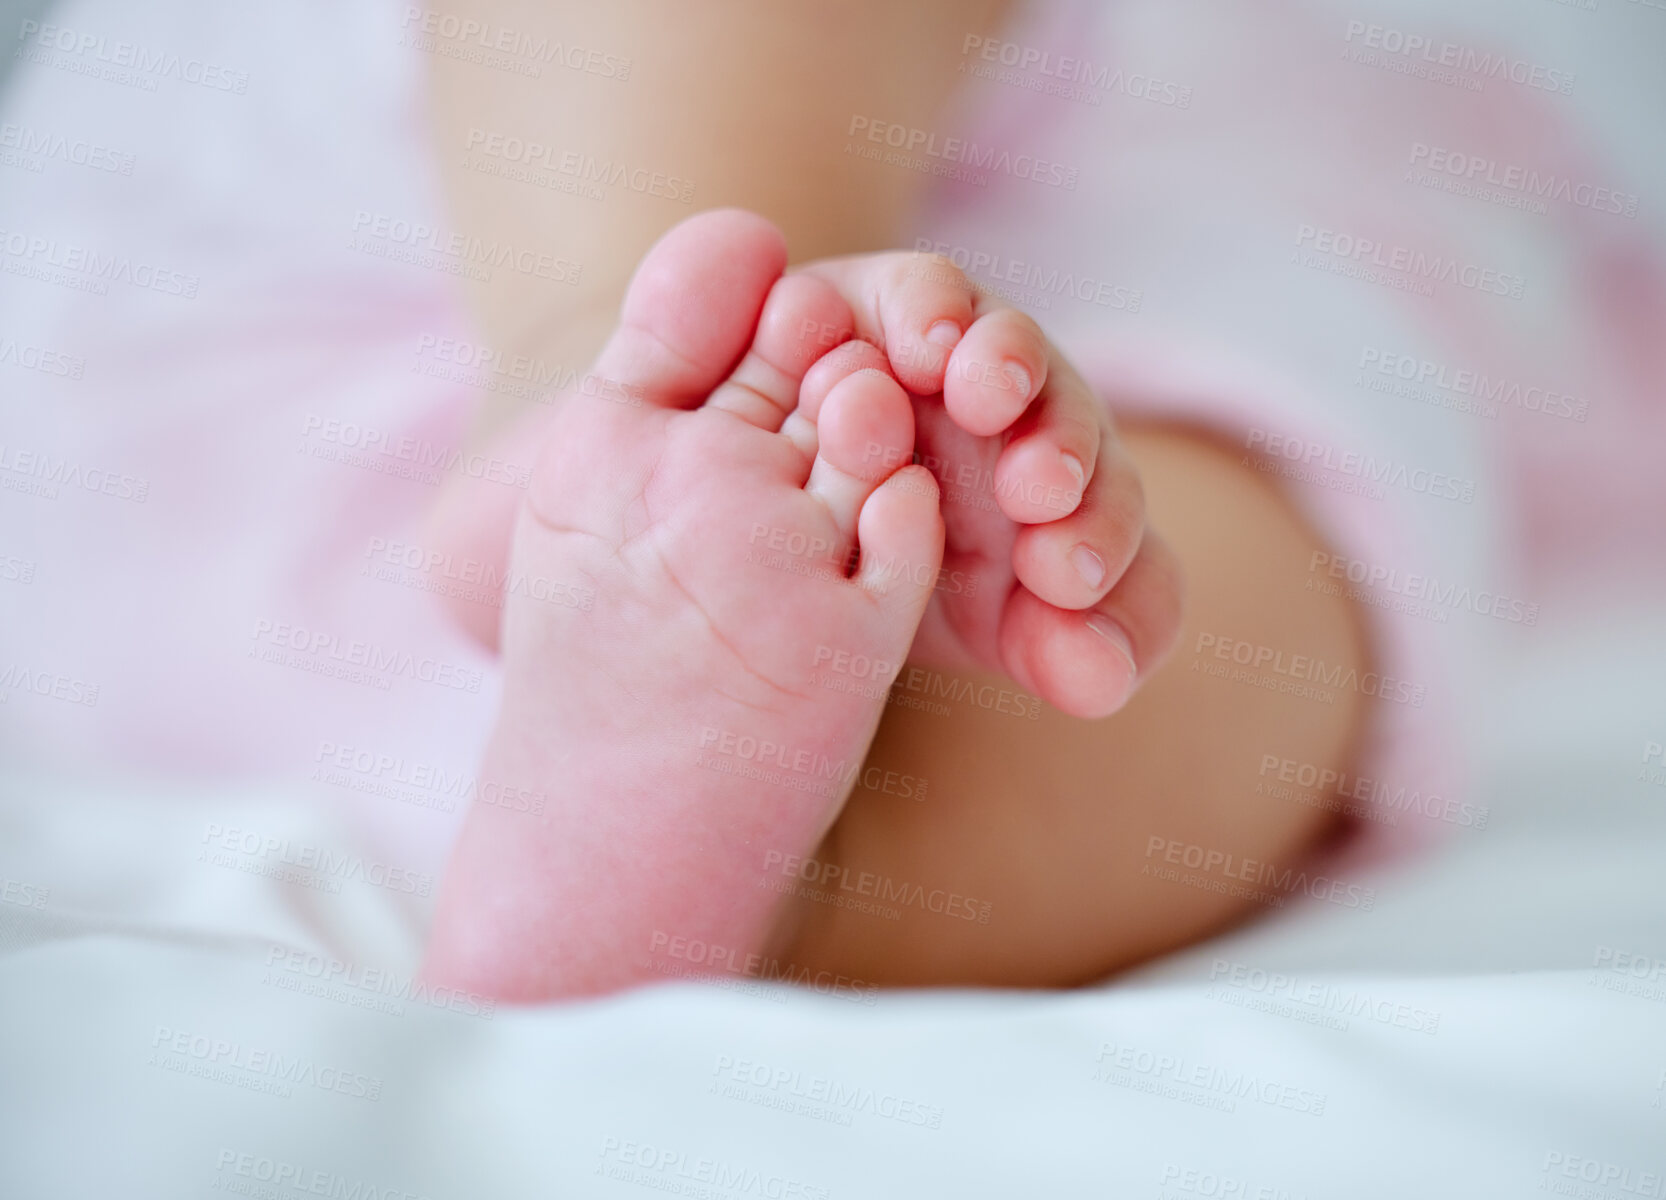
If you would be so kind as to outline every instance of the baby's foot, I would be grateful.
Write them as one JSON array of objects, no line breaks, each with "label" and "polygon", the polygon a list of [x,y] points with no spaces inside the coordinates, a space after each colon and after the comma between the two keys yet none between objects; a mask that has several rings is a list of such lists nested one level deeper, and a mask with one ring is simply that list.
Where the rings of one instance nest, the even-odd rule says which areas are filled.
[{"label": "baby's foot", "polygon": [[915,426],[908,396],[886,370],[853,371],[819,395],[814,423],[795,411],[802,377],[824,348],[804,330],[851,325],[849,308],[826,281],[783,275],[786,248],[778,231],[757,216],[726,210],[685,221],[648,254],[631,285],[619,327],[593,371],[610,385],[571,398],[550,418],[513,537],[510,576],[593,597],[587,607],[548,603],[534,586],[509,589],[503,616],[504,697],[478,793],[440,897],[427,973],[482,993],[527,1000],[609,990],[646,977],[649,952],[678,938],[741,951],[763,948],[776,892],[763,886],[765,853],[809,853],[835,818],[874,735],[885,696],[816,686],[811,677],[828,647],[895,664],[906,656],[940,567],[944,530],[930,472],[909,463]]},{"label": "baby's foot", "polygon": [[[892,252],[822,261],[801,272],[833,284],[849,303],[860,340],[840,343],[808,372],[800,398],[801,411],[813,419],[819,405],[851,373],[886,364],[916,397],[917,451],[942,484],[946,544],[942,576],[909,661],[945,669],[1003,672],[1069,715],[1093,719],[1117,711],[1171,647],[1180,627],[1180,577],[1175,557],[1146,525],[1141,484],[1102,403],[1029,317],[981,294],[946,259]],[[823,341],[835,345],[843,333],[830,325]]]},{"label": "baby's foot", "polygon": [[[1180,628],[1181,582],[1177,560],[1146,524],[1139,476],[1117,437],[1105,406],[1028,317],[979,293],[959,270],[937,256],[897,252],[823,260],[798,271],[831,284],[849,305],[858,342],[843,317],[804,330],[829,353],[809,372],[799,399],[801,414],[812,416],[833,385],[858,369],[887,367],[915,396],[916,442],[922,460],[942,482],[947,541],[942,575],[909,661],[948,670],[1005,673],[1067,714],[1090,719],[1115,713],[1170,650]],[[435,536],[441,546],[501,577],[513,521],[513,489],[461,480],[438,509]],[[499,612],[493,604],[454,603],[457,619],[489,648],[499,645]],[[543,418],[533,415],[498,436],[497,452],[519,460]]]}]

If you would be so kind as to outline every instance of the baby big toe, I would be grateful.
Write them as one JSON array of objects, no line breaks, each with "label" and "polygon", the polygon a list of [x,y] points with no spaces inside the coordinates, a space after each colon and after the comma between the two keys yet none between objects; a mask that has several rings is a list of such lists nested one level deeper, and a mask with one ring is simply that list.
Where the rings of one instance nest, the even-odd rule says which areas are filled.
[{"label": "baby big toe", "polygon": [[595,364],[594,375],[653,406],[688,408],[705,401],[751,344],[767,298],[785,268],[787,251],[781,231],[763,217],[736,208],[700,213],[672,229],[649,251],[633,277],[623,305],[620,324]]},{"label": "baby big toe", "polygon": [[808,371],[830,348],[849,340],[854,325],[850,310],[829,283],[808,275],[791,275],[778,279],[768,295],[751,346],[731,375],[711,393],[707,407],[731,413],[758,428],[777,431],[798,405],[801,385]]}]

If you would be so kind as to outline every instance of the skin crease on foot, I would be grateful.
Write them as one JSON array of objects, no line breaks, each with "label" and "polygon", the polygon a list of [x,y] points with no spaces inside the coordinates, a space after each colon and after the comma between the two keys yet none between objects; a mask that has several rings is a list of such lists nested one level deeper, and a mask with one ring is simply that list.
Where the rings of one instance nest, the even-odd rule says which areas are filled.
[{"label": "skin crease on foot", "polygon": [[887,370],[856,369],[825,390],[813,415],[798,410],[799,384],[821,348],[801,330],[850,327],[850,311],[830,284],[805,275],[783,278],[785,243],[773,226],[749,214],[722,210],[674,229],[644,261],[594,373],[621,385],[604,396],[574,396],[544,429],[510,549],[513,571],[582,588],[593,601],[579,610],[515,592],[507,597],[503,624],[504,694],[482,779],[547,797],[542,817],[484,804],[471,810],[440,898],[426,973],[438,981],[505,998],[530,1000],[611,990],[655,975],[653,951],[676,937],[753,953],[771,927],[776,895],[764,887],[767,854],[808,852],[830,828],[877,727],[884,693],[817,687],[813,668],[829,648],[875,662],[900,663],[908,652],[940,567],[943,539],[938,490],[928,470],[911,465],[915,421],[907,395]]}]

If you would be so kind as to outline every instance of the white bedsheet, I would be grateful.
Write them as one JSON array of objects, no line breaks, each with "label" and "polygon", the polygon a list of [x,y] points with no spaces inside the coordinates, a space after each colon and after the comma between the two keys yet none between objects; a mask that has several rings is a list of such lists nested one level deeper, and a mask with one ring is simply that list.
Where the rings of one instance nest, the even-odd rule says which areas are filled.
[{"label": "white bedsheet", "polygon": [[[1540,1192],[1620,1199],[1661,1195],[1666,1146],[1666,901],[1657,867],[1666,844],[1666,791],[1638,776],[1644,743],[1637,714],[1663,711],[1659,628],[1615,618],[1603,637],[1516,658],[1487,722],[1499,731],[1480,793],[1493,818],[1437,855],[1372,879],[1378,902],[1369,914],[1318,904],[1280,914],[1108,987],[1069,995],[947,993],[882,995],[874,1005],[784,989],[677,983],[602,1002],[526,1011],[441,1011],[402,994],[417,954],[420,915],[391,891],[349,879],[337,896],[195,860],[209,823],[342,848],[326,823],[278,791],[192,794],[37,778],[8,780],[0,806],[0,871],[16,886],[0,909],[0,1194],[91,1197],[255,1194],[631,1197],[644,1188],[687,1195],[892,1197],[975,1196],[1523,1197]],[[352,965],[327,996],[279,989],[329,959]]]}]

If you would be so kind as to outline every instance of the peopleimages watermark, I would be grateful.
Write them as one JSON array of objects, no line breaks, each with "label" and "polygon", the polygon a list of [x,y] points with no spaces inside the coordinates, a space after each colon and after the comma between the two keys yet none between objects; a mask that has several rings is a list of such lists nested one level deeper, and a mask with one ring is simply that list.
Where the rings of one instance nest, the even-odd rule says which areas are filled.
[{"label": "peopleimages watermark", "polygon": [[1245,447],[1268,459],[1296,463],[1309,471],[1324,472],[1372,484],[1402,488],[1413,493],[1467,504],[1473,502],[1476,489],[1475,481],[1457,478],[1438,471],[1363,452],[1342,449],[1324,442],[1291,436],[1259,428],[1252,428],[1246,435]]},{"label": "peopleimages watermark", "polygon": [[[1366,912],[1374,908],[1376,889],[1322,874],[1238,855],[1231,852],[1152,834],[1148,839],[1141,874],[1254,901],[1272,907],[1282,907],[1287,897],[1303,896]],[[1202,873],[1181,876],[1176,867]]]},{"label": "peopleimages watermark", "polygon": [[[1260,672],[1242,664],[1235,666],[1225,662],[1212,662],[1199,657],[1195,650],[1190,670],[1214,678],[1327,704],[1335,704],[1336,692],[1303,681]],[[1217,657],[1224,657],[1217,647]]]},{"label": "peopleimages watermark", "polygon": [[1409,398],[1440,407],[1475,413],[1494,420],[1501,409],[1513,406],[1524,412],[1585,423],[1590,400],[1536,385],[1524,385],[1518,381],[1466,369],[1453,369],[1444,364],[1381,348],[1363,346],[1357,367],[1361,374],[1356,386]]},{"label": "peopleimages watermark", "polygon": [[870,765],[862,757],[834,759],[818,750],[792,746],[747,734],[704,725],[698,734],[696,765],[720,773],[763,782],[828,799],[838,798],[854,787],[919,800],[925,798],[926,780]]},{"label": "peopleimages watermark", "polygon": [[[1050,308],[1052,299],[1065,297],[1097,307],[1136,313],[1142,309],[1144,291],[1070,271],[1044,267],[996,252],[922,238],[915,239],[916,254],[940,256],[968,277],[973,285],[1007,300],[1042,309]],[[979,275],[990,281],[987,285],[979,282]]]},{"label": "peopleimages watermark", "polygon": [[1186,109],[1191,105],[1193,88],[1064,54],[1055,55],[1052,51],[978,34],[967,34],[963,40],[961,73],[1098,107],[1104,94],[1118,94],[1164,106]]},{"label": "peopleimages watermark", "polygon": [[687,969],[666,969],[651,957],[648,965],[660,973],[700,980],[712,977],[734,976],[765,983],[780,983],[803,987],[820,994],[872,1005],[877,1001],[877,985],[827,969],[815,970],[768,956],[661,930],[656,930],[650,936],[649,953],[685,964]]},{"label": "peopleimages watermark", "polygon": [[83,463],[67,456],[56,457],[49,452],[13,446],[0,442],[0,490],[38,496],[44,499],[58,499],[60,487],[137,503],[146,503],[151,485],[148,479]]},{"label": "peopleimages watermark", "polygon": [[231,1086],[288,1098],[297,1087],[369,1101],[381,1100],[385,1084],[383,1078],[263,1047],[220,1037],[157,1025],[151,1038],[149,1066]]},{"label": "peopleimages watermark", "polygon": [[[873,145],[863,146],[861,141],[847,143],[847,153],[983,186],[987,184],[987,176],[978,171],[1070,190],[1076,189],[1081,169],[1026,153],[1014,154],[1009,150],[957,137],[860,114],[851,116],[846,137],[861,138]],[[881,146],[893,152],[884,156]]]},{"label": "peopleimages watermark", "polygon": [[1640,204],[1638,195],[1514,164],[1500,163],[1495,159],[1420,142],[1412,143],[1406,181],[1539,214],[1547,212],[1547,199],[1598,212],[1635,218]]},{"label": "peopleimages watermark", "polygon": [[[970,462],[958,462],[935,455],[870,441],[864,449],[864,460],[892,470],[908,465],[924,465],[938,482],[943,502],[960,504],[990,512],[1001,511],[997,497],[1015,500],[1065,516],[1076,511],[1083,498],[1083,488],[1046,485],[1032,479],[1028,484],[1021,483],[1015,473],[1005,483],[998,481],[994,468]],[[990,364],[956,364],[953,370],[971,382],[981,382],[1006,390],[1012,390],[1010,377],[1000,373]]]},{"label": "peopleimages watermark", "polygon": [[1588,981],[1591,986],[1659,1002],[1666,1002],[1666,960],[1602,944],[1595,950],[1592,974]]},{"label": "peopleimages watermark", "polygon": [[1170,1200],[1170,1196],[1194,1196],[1209,1200],[1295,1200],[1291,1193],[1282,1188],[1268,1185],[1254,1185],[1244,1179],[1218,1172],[1170,1163],[1165,1165],[1162,1172],[1158,1200]]},{"label": "peopleimages watermark", "polygon": [[579,73],[622,82],[629,80],[634,63],[630,58],[473,18],[407,5],[401,24],[405,32],[401,43],[426,51],[504,69],[535,78],[541,77],[543,65],[553,65]]},{"label": "peopleimages watermark", "polygon": [[1254,794],[1267,794],[1276,799],[1296,799],[1312,806],[1388,825],[1397,825],[1399,815],[1414,814],[1464,828],[1485,829],[1491,810],[1416,787],[1396,786],[1385,781],[1268,753],[1262,755]]},{"label": "peopleimages watermark", "polygon": [[197,861],[294,882],[325,892],[340,893],[342,882],[357,882],[370,886],[426,898],[433,894],[433,876],[317,844],[209,821],[201,837]]},{"label": "peopleimages watermark", "polygon": [[1604,1200],[1611,1196],[1622,1196],[1632,1200],[1660,1200],[1666,1196],[1666,1174],[1658,1169],[1644,1170],[1603,1160],[1552,1150],[1546,1154],[1541,1170],[1544,1177],[1539,1190],[1577,1197],[1581,1200]]},{"label": "peopleimages watermark", "polygon": [[1351,1019],[1361,1019],[1414,1033],[1436,1034],[1441,1014],[1385,998],[1360,988],[1305,980],[1300,977],[1217,957],[1211,963],[1207,996],[1236,1006],[1345,1032]]},{"label": "peopleimages watermark", "polygon": [[1328,1101],[1327,1093],[1285,1081],[1263,1077],[1251,1071],[1225,1068],[1203,1061],[1191,1060],[1182,1055],[1159,1052],[1132,1045],[1103,1042],[1099,1048],[1093,1080],[1225,1112],[1235,1112],[1239,1100],[1248,1100],[1288,1112],[1323,1117]]},{"label": "peopleimages watermark", "polygon": [[360,572],[375,579],[494,608],[502,608],[509,597],[519,596],[565,608],[588,612],[593,608],[597,593],[587,586],[527,574],[506,564],[490,563],[414,543],[377,536],[371,538],[365,552],[366,563]]},{"label": "peopleimages watermark", "polygon": [[43,171],[46,162],[53,161],[126,176],[133,175],[136,159],[132,153],[117,150],[96,141],[4,121],[0,126],[0,165],[14,166],[36,173]]},{"label": "peopleimages watermark", "polygon": [[459,804],[479,804],[541,817],[546,809],[547,793],[484,779],[468,771],[450,770],[430,763],[323,740],[314,754],[313,781],[394,799],[406,804],[452,813]]},{"label": "peopleimages watermark", "polygon": [[421,222],[365,210],[356,210],[348,249],[484,282],[490,280],[495,269],[506,268],[520,274],[568,286],[578,286],[582,276],[582,265],[553,253],[532,249],[509,242],[452,232]]},{"label": "peopleimages watermark", "polygon": [[274,945],[268,950],[262,983],[282,990],[323,999],[392,1016],[405,1016],[407,1002],[422,1008],[487,1019],[495,1016],[496,999],[399,974],[381,967],[361,965],[286,946]]},{"label": "peopleimages watermark", "polygon": [[365,684],[386,692],[396,678],[472,693],[480,692],[484,676],[480,671],[356,638],[346,639],[327,631],[261,618],[251,635],[250,657],[264,662]]},{"label": "peopleimages watermark", "polygon": [[698,732],[695,765],[718,773],[769,784],[790,791],[801,792],[829,800],[841,796],[862,767],[861,757],[833,759],[821,751],[713,726],[702,726]]},{"label": "peopleimages watermark", "polygon": [[828,1188],[811,1184],[797,1178],[717,1159],[616,1136],[605,1136],[598,1155],[604,1160],[597,1173],[612,1181],[632,1183],[648,1189],[707,1200],[723,1200],[734,1194],[771,1200],[832,1200]]},{"label": "peopleimages watermark", "polygon": [[1651,783],[1657,786],[1666,787],[1666,744],[1655,740],[1650,740],[1645,743],[1642,756],[1642,763],[1636,781]]},{"label": "peopleimages watermark", "polygon": [[[929,668],[895,663],[825,645],[817,645],[810,682],[831,690],[942,716],[952,714],[945,700],[987,712],[1033,720],[1040,719],[1041,700],[1015,688],[954,677]],[[894,793],[924,798],[925,781],[919,778],[912,787],[906,782],[896,785],[904,790]],[[875,789],[869,782],[870,790],[892,791],[890,785]]]},{"label": "peopleimages watermark", "polygon": [[[1536,625],[1541,605],[1490,591],[1444,581],[1435,576],[1401,570],[1323,551],[1314,551],[1310,557],[1309,574],[1357,586],[1346,590],[1349,597],[1416,616],[1431,616],[1444,624],[1447,610],[1467,612],[1477,616],[1515,624]],[[1406,601],[1400,606],[1378,603],[1378,593]]]},{"label": "peopleimages watermark", "polygon": [[96,707],[100,694],[99,684],[47,669],[22,665],[14,661],[6,663],[0,671],[0,703],[8,703],[14,690],[18,693],[56,700],[71,704]]},{"label": "peopleimages watermark", "polygon": [[82,379],[87,361],[81,356],[7,338],[0,338],[0,365],[39,372],[43,374],[76,380]]},{"label": "peopleimages watermark", "polygon": [[[361,1179],[283,1159],[221,1147],[216,1158],[216,1178],[210,1186],[216,1190],[265,1198],[279,1196],[321,1196],[343,1200],[431,1200],[427,1193],[413,1192],[390,1186],[374,1184]],[[271,1185],[270,1190],[257,1185]]]},{"label": "peopleimages watermark", "polygon": [[[464,138],[464,167],[567,191],[597,199],[606,198],[599,188],[623,189],[650,198],[666,199],[684,205],[694,204],[695,183],[668,173],[569,149],[563,150],[534,139],[471,127]],[[471,164],[470,153],[502,165],[495,169],[480,161]]]},{"label": "peopleimages watermark", "polygon": [[1455,258],[1421,251],[1302,222],[1296,234],[1294,260],[1299,264],[1390,286],[1408,288],[1426,296],[1433,295],[1432,283],[1449,284],[1486,294],[1521,300],[1526,284],[1521,276]]},{"label": "peopleimages watermark", "polygon": [[50,899],[51,889],[28,882],[7,877],[0,879],[0,902],[30,909],[44,909]]},{"label": "peopleimages watermark", "polygon": [[[836,540],[788,527],[755,522],[748,536],[746,562],[782,572],[825,581],[845,581],[857,560],[855,551],[842,552]],[[889,580],[905,579],[918,586],[930,586],[940,594],[970,596],[977,592],[981,580],[977,575],[944,568],[933,562],[913,562],[900,558],[882,559],[871,557],[860,561]]]},{"label": "peopleimages watermark", "polygon": [[[815,649],[810,682],[829,690],[870,700],[888,700],[892,694],[892,686],[901,668],[899,664],[822,644]],[[853,782],[867,790],[918,801],[926,799],[929,783],[924,777],[867,764]]]},{"label": "peopleimages watermark", "polygon": [[1575,82],[1575,74],[1499,52],[1485,51],[1465,44],[1351,18],[1346,25],[1344,56],[1349,60],[1480,92],[1488,80],[1507,82],[1541,91],[1571,96]]},{"label": "peopleimages watermark", "polygon": [[[1253,673],[1272,672],[1266,679],[1292,681],[1292,686],[1267,688],[1305,696],[1313,689],[1302,690],[1305,684],[1356,692],[1370,698],[1421,708],[1427,698],[1427,687],[1375,671],[1360,672],[1356,667],[1333,664],[1309,655],[1288,653],[1281,649],[1200,630],[1192,653],[1198,657],[1209,651],[1215,659],[1230,662]],[[1232,677],[1252,684],[1258,681],[1251,674]],[[1194,669],[1203,669],[1209,664],[1194,660]],[[1204,673],[1228,677],[1221,669]],[[1322,694],[1307,698],[1326,699]]]},{"label": "peopleimages watermark", "polygon": [[846,865],[771,849],[764,854],[764,871],[775,871],[783,881],[772,886],[775,891],[895,920],[902,914],[899,905],[983,925],[991,923],[992,903],[966,897],[953,891],[895,879],[868,871],[854,871]]},{"label": "peopleimages watermark", "polygon": [[808,1075],[799,1070],[719,1053],[715,1061],[713,1091],[723,1096],[849,1126],[852,1115],[863,1114],[929,1130],[941,1129],[944,1113],[941,1107],[875,1088],[847,1084],[828,1076]]},{"label": "peopleimages watermark", "polygon": [[34,560],[22,559],[12,555],[0,555],[0,582],[13,582],[25,585],[33,583],[38,567]]},{"label": "peopleimages watermark", "polygon": [[0,229],[0,252],[8,257],[2,268],[9,274],[92,294],[107,295],[112,283],[126,284],[137,289],[190,300],[196,299],[201,282],[199,276],[120,253],[107,253],[73,242],[62,242],[58,238]]},{"label": "peopleimages watermark", "polygon": [[[16,54],[32,62],[151,91],[157,90],[157,80],[166,79],[238,95],[246,94],[249,81],[247,72],[135,43],[56,24],[23,19],[16,39],[22,44]],[[67,57],[54,59],[53,52]]]},{"label": "peopleimages watermark", "polygon": [[470,452],[450,444],[317,414],[306,414],[297,451],[325,461],[336,462],[435,486],[448,473],[524,489],[530,484],[530,468],[492,455]]},{"label": "peopleimages watermark", "polygon": [[647,391],[640,385],[628,383],[523,354],[512,354],[464,340],[427,333],[419,334],[413,372],[522,400],[551,404],[566,394],[602,399],[630,407],[642,407]]}]

